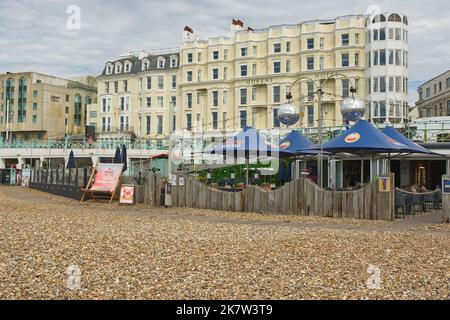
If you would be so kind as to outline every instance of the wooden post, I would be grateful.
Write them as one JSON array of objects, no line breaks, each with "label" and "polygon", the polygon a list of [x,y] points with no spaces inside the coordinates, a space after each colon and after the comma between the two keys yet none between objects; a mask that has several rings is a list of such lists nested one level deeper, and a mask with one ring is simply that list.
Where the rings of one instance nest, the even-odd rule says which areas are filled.
[{"label": "wooden post", "polygon": [[[443,194],[442,195],[442,223],[450,223],[450,194],[447,194],[443,192],[446,190],[442,189]],[[450,175],[445,175],[447,176],[443,176],[443,179],[450,179]],[[443,185],[442,188],[444,187]]]}]

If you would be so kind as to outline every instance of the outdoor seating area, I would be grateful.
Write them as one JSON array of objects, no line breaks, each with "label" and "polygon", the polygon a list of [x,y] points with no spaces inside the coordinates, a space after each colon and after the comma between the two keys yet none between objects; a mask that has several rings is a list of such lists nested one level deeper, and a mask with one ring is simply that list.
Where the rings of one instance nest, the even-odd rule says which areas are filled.
[{"label": "outdoor seating area", "polygon": [[421,215],[437,211],[442,209],[442,194],[441,189],[430,192],[409,192],[400,188],[396,188],[395,193],[395,214],[397,218],[415,217],[417,215]]}]

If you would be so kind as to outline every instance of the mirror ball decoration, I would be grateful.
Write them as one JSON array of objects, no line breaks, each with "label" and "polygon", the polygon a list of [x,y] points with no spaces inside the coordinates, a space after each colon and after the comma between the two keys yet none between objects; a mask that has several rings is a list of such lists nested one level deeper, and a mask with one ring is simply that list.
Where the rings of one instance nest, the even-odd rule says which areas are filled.
[{"label": "mirror ball decoration", "polygon": [[361,100],[356,99],[352,98],[348,98],[343,101],[343,102],[341,106],[341,110],[343,118],[346,121],[350,121],[355,122],[363,118],[365,113],[365,109],[364,102]]},{"label": "mirror ball decoration", "polygon": [[287,104],[280,107],[278,113],[278,117],[280,122],[285,125],[288,126],[292,125],[296,123],[300,120],[300,112],[299,107],[296,106],[291,104]]}]

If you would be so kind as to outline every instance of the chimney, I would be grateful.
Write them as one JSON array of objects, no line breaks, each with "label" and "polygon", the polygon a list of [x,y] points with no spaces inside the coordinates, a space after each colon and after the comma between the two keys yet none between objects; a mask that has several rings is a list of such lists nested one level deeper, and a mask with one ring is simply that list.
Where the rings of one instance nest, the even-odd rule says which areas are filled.
[{"label": "chimney", "polygon": [[232,19],[231,32],[233,34],[238,31],[244,30],[244,23],[240,20]]},{"label": "chimney", "polygon": [[194,33],[192,28],[188,26],[186,26],[184,27],[183,36],[183,42],[193,41],[193,35]]}]

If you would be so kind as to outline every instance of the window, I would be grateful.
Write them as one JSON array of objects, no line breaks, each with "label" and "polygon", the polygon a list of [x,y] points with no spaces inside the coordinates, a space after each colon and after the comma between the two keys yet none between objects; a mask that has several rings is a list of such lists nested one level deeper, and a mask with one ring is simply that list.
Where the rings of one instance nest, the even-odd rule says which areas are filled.
[{"label": "window", "polygon": [[393,65],[394,63],[394,50],[389,50],[389,62],[388,60],[389,65]]},{"label": "window", "polygon": [[222,126],[225,130],[226,126],[226,123],[228,119],[227,118],[227,112],[223,112],[222,122]]},{"label": "window", "polygon": [[374,93],[378,92],[378,79],[379,81],[378,77],[375,77],[374,80],[374,85],[373,92],[376,92]]},{"label": "window", "polygon": [[39,91],[35,90],[33,92],[33,98],[38,98],[38,92]]},{"label": "window", "polygon": [[324,49],[324,38],[322,37],[320,37],[319,41],[320,45],[320,49]]},{"label": "window", "polygon": [[355,53],[355,66],[358,67],[359,67],[359,53]]},{"label": "window", "polygon": [[187,93],[187,106],[188,108],[192,108],[192,93]]},{"label": "window", "polygon": [[253,52],[253,56],[256,57],[257,55],[257,46],[253,46],[252,48]]},{"label": "window", "polygon": [[287,73],[291,72],[291,62],[290,60],[286,60],[286,71]]},{"label": "window", "polygon": [[380,92],[384,93],[385,91],[386,93],[386,78],[385,76],[381,76],[379,82],[380,80]]},{"label": "window", "polygon": [[177,58],[171,58],[170,62],[171,66],[171,68],[173,68],[177,67]]},{"label": "window", "polygon": [[105,93],[109,94],[110,91],[109,86],[109,82],[106,82],[105,85]]},{"label": "window", "polygon": [[288,54],[291,50],[291,43],[292,42],[288,41],[286,43],[286,52],[288,52]]},{"label": "window", "polygon": [[171,96],[171,106],[175,106],[174,107],[176,106],[177,98],[176,96]]},{"label": "window", "polygon": [[308,105],[307,108],[307,116],[308,126],[314,126],[314,106],[310,105]]},{"label": "window", "polygon": [[392,40],[394,39],[394,28],[389,28],[388,32],[389,34],[389,39]]},{"label": "window", "polygon": [[224,90],[226,91],[223,91],[223,103],[225,106],[228,102],[228,91]]},{"label": "window", "polygon": [[212,126],[213,130],[217,130],[218,128],[218,113],[216,112],[212,112]]},{"label": "window", "polygon": [[248,75],[247,72],[247,65],[241,65],[240,68],[240,75],[243,76],[243,77]]},{"label": "window", "polygon": [[450,100],[448,100],[447,103],[447,116],[450,116]]},{"label": "window", "polygon": [[348,67],[349,65],[349,54],[347,53],[345,53],[341,55],[342,61],[342,67]]},{"label": "window", "polygon": [[374,54],[373,57],[373,65],[376,66],[378,65],[378,51],[374,51],[373,54]]},{"label": "window", "polygon": [[307,95],[308,101],[313,101],[314,99],[314,83],[312,81],[308,81],[307,84]]},{"label": "window", "polygon": [[314,57],[307,57],[307,70],[314,70]]},{"label": "window", "polygon": [[380,50],[380,60],[379,62],[380,66],[386,65],[386,50],[382,49],[384,50]]},{"label": "window", "polygon": [[147,70],[148,68],[149,63],[147,61],[143,61],[142,64],[142,70]]},{"label": "window", "polygon": [[125,110],[125,97],[120,97],[120,110],[123,111]]},{"label": "window", "polygon": [[307,41],[307,49],[314,49],[314,38],[308,38]]},{"label": "window", "polygon": [[386,40],[386,30],[385,28],[381,28],[380,30],[379,39],[381,41]]},{"label": "window", "polygon": [[246,105],[247,103],[247,88],[241,88],[240,91],[240,104],[242,105]]},{"label": "window", "polygon": [[213,60],[219,60],[219,51],[213,51]]},{"label": "window", "polygon": [[218,107],[219,96],[219,92],[217,91],[212,91],[212,106],[214,107]]},{"label": "window", "polygon": [[160,96],[158,96],[157,99],[157,107],[162,108],[164,105],[164,97]]},{"label": "window", "polygon": [[253,102],[256,101],[257,97],[256,99],[257,91],[257,87],[255,86],[252,87],[252,92],[251,96],[252,96],[251,98]]},{"label": "window", "polygon": [[150,102],[152,101],[151,97],[146,97],[146,107],[149,108],[150,108],[152,103]]},{"label": "window", "polygon": [[187,80],[188,82],[192,82],[192,71],[187,71]]},{"label": "window", "polygon": [[200,52],[198,52],[197,57],[197,61],[200,63],[202,59],[202,53]]},{"label": "window", "polygon": [[341,36],[342,46],[348,46],[349,44],[349,34],[342,34]]},{"label": "window", "polygon": [[359,45],[360,41],[360,35],[361,34],[357,33],[355,35],[355,44],[358,45]]},{"label": "window", "polygon": [[246,57],[248,55],[248,51],[247,47],[243,47],[242,49],[241,47],[241,57]]},{"label": "window", "polygon": [[241,129],[247,126],[247,111],[245,110],[241,110],[240,113],[240,127]]},{"label": "window", "polygon": [[273,102],[276,103],[280,103],[281,98],[280,95],[281,97],[280,90],[280,86],[273,86]]},{"label": "window", "polygon": [[197,92],[196,98],[197,104],[198,106],[201,102],[201,96],[200,92]]},{"label": "window", "polygon": [[395,77],[395,90],[397,93],[401,92],[401,77],[397,77],[399,76]]},{"label": "window", "polygon": [[123,81],[124,91],[127,92],[128,92],[128,81],[126,80]]},{"label": "window", "polygon": [[117,93],[118,93],[118,81],[115,81],[114,84],[114,92]]},{"label": "window", "polygon": [[197,81],[200,82],[202,77],[201,78],[202,72],[202,70],[197,70]]},{"label": "window", "polygon": [[212,68],[212,78],[215,80],[219,79],[219,70],[218,68],[214,68],[213,70]]},{"label": "window", "polygon": [[33,110],[37,110],[38,108],[38,104],[37,103],[33,103]]},{"label": "window", "polygon": [[376,30],[373,30],[373,39],[374,41],[378,41],[378,29],[374,29]]},{"label": "window", "polygon": [[394,92],[394,77],[389,77],[389,85],[388,83],[389,88],[389,92]]},{"label": "window", "polygon": [[130,72],[131,68],[131,64],[127,63],[126,65],[125,63],[125,72]]},{"label": "window", "polygon": [[75,97],[74,102],[74,125],[77,126],[81,126],[82,114],[82,100],[81,96],[77,94]]},{"label": "window", "polygon": [[191,130],[192,128],[192,114],[186,114],[186,126],[187,130]]},{"label": "window", "polygon": [[273,44],[273,52],[276,53],[280,53],[281,51],[281,45],[280,43],[277,43]]},{"label": "window", "polygon": [[450,77],[446,79],[446,88],[450,88]]},{"label": "window", "polygon": [[228,49],[224,49],[224,60],[228,60]]},{"label": "window", "polygon": [[192,63],[193,61],[193,54],[192,53],[188,53],[187,56],[187,61],[188,63]]},{"label": "window", "polygon": [[37,115],[33,115],[32,117],[32,121],[33,123],[37,123]]},{"label": "window", "polygon": [[400,28],[395,28],[395,40],[401,40],[401,33],[402,33]]},{"label": "window", "polygon": [[320,56],[319,61],[319,69],[322,70],[324,69],[324,57],[322,56]]},{"label": "window", "polygon": [[252,64],[252,75],[255,76],[257,75],[257,64]]},{"label": "window", "polygon": [[161,115],[157,115],[157,134],[162,134],[163,132],[163,116]]},{"label": "window", "polygon": [[151,77],[147,77],[147,90],[150,90],[152,86],[152,79]]},{"label": "window", "polygon": [[151,132],[151,117],[152,116],[148,115],[146,117],[146,133],[148,136]]},{"label": "window", "polygon": [[172,83],[171,81],[172,85],[172,89],[176,89],[177,85],[177,77],[176,75],[172,75]]},{"label": "window", "polygon": [[280,73],[281,71],[281,62],[279,61],[274,61],[273,64],[273,72],[276,73]]},{"label": "window", "polygon": [[158,88],[159,90],[163,90],[164,88],[164,76],[158,76]]},{"label": "window", "polygon": [[278,108],[274,108],[273,111],[273,127],[275,128],[279,128],[280,126],[280,121],[278,116],[279,112],[279,109]]},{"label": "window", "polygon": [[401,64],[401,50],[395,50],[395,65],[400,66]]}]

